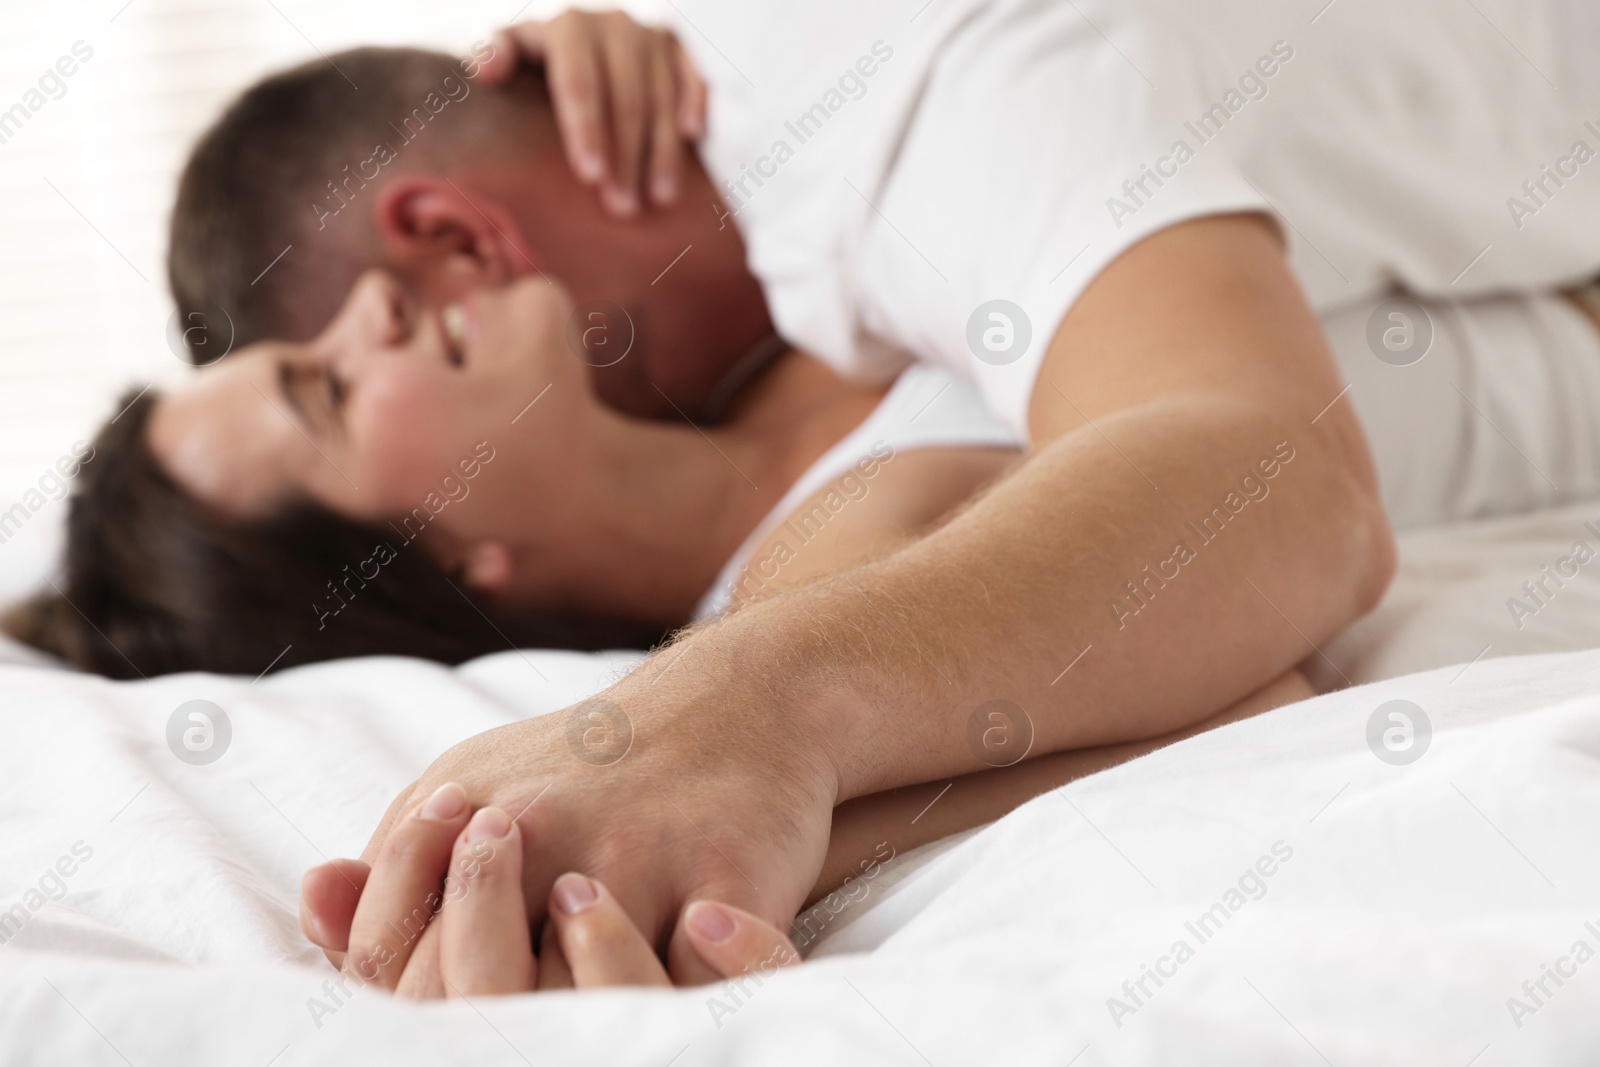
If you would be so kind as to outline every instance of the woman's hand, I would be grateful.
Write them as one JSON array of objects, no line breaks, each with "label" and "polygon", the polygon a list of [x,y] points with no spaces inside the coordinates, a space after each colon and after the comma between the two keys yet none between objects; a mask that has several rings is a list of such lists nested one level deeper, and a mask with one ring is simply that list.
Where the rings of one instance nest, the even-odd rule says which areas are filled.
[{"label": "woman's hand", "polygon": [[570,10],[550,20],[524,22],[495,34],[493,55],[481,64],[478,75],[488,86],[503,83],[523,60],[543,62],[558,125],[570,164],[581,181],[598,186],[603,206],[617,216],[633,216],[647,202],[663,207],[676,201],[688,142],[704,135],[707,87],[672,34],[640,25],[625,13]]},{"label": "woman's hand", "polygon": [[[424,851],[437,847],[444,828],[455,828],[449,872],[437,913],[427,925],[403,923],[410,944],[392,946],[398,959],[379,966],[379,954],[363,949],[366,967],[356,967],[346,958],[346,969],[363,982],[378,980],[387,968],[397,993],[417,998],[466,997],[571,988],[669,984],[668,974],[652,948],[602,883],[572,872],[556,880],[549,895],[547,918],[539,956],[533,954],[521,877],[523,845],[519,829],[500,808],[483,808],[467,822],[460,787],[446,786],[435,813],[462,805],[406,842]],[[799,963],[799,955],[784,934],[741,909],[700,900],[686,908],[683,929],[686,944],[698,958],[701,977],[715,980]],[[358,861],[340,861],[308,871],[302,890],[302,928],[337,963],[347,946],[335,932],[348,929],[370,871]]]}]

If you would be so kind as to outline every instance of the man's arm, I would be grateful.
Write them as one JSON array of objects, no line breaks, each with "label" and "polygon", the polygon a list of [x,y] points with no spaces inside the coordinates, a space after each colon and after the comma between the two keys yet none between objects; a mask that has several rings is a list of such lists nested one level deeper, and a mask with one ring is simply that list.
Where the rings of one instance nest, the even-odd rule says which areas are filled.
[{"label": "man's arm", "polygon": [[[420,885],[415,858],[385,841],[389,823],[448,780],[462,783],[473,805],[495,804],[522,816],[530,853],[524,871],[527,900],[543,901],[556,874],[578,869],[610,884],[647,937],[665,933],[687,899],[724,899],[778,924],[797,912],[821,870],[833,807],[856,796],[982,769],[989,701],[1008,701],[1031,727],[1033,755],[1152,737],[1202,720],[1273,680],[1375,603],[1393,570],[1393,548],[1364,443],[1313,315],[1296,288],[1274,231],[1254,216],[1195,221],[1157,234],[1120,257],[1086,292],[1060,327],[1041,372],[1032,413],[1037,449],[1024,464],[942,528],[882,559],[763,601],[689,634],[591,703],[481,735],[447,752],[395,806],[369,845],[374,885]],[[400,916],[362,897],[352,931],[353,958]],[[613,725],[616,740],[587,755],[573,747],[588,723]]]},{"label": "man's arm", "polygon": [[[1016,471],[941,529],[885,558],[753,606],[692,638],[676,652],[706,673],[730,671],[775,679],[772,700],[807,721],[838,774],[838,800],[973,769],[966,733],[970,713],[991,700],[1010,700],[1031,720],[1035,754],[1150,737],[1194,723],[1254,691],[1301,660],[1375,604],[1392,574],[1394,554],[1365,443],[1333,362],[1316,321],[1293,282],[1271,224],[1252,215],[1200,220],[1158,233],[1111,265],[1082,297],[1053,338],[1030,408],[1037,451]],[[638,693],[676,657],[652,660],[624,689]]]},{"label": "man's arm", "polygon": [[[774,605],[747,651],[791,641],[791,675],[808,679],[841,775],[841,799],[893,786],[909,771],[951,774],[969,757],[963,734],[969,712],[990,699],[1011,700],[1032,718],[1037,752],[1123,741],[1179,728],[1249,693],[1303,658],[1375,604],[1393,572],[1393,548],[1362,433],[1349,405],[1333,402],[1343,387],[1316,320],[1298,293],[1269,224],[1255,217],[1229,217],[1175,226],[1127,252],[1091,286],[1059,329],[1041,370],[1030,411],[1037,451],[1022,468],[953,522],[903,551]],[[1247,476],[1268,495],[1252,501],[1240,482]]]}]

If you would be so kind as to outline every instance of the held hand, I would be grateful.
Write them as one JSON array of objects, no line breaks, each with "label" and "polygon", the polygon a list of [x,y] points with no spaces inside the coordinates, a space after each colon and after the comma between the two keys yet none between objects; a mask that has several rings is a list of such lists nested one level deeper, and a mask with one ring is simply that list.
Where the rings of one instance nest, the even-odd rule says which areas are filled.
[{"label": "held hand", "polygon": [[[343,908],[359,896],[350,921],[346,967],[363,967],[360,977],[393,989],[412,955],[425,950],[434,933],[425,930],[469,809],[494,806],[514,815],[513,839],[524,855],[520,877],[530,920],[538,924],[558,873],[578,870],[613,887],[619,904],[651,945],[668,944],[669,969],[677,982],[695,981],[697,954],[686,951],[680,913],[689,900],[716,900],[742,907],[770,925],[786,924],[802,904],[820,869],[838,789],[830,764],[791,708],[780,714],[753,693],[725,686],[714,701],[693,670],[652,684],[634,674],[605,695],[560,713],[520,722],[470,739],[447,752],[392,807],[362,857],[373,864],[360,888],[346,865],[332,868],[339,882],[307,885],[306,906],[332,898]],[[341,949],[340,930],[308,918],[307,933],[330,949]]]},{"label": "held hand", "polygon": [[495,34],[493,55],[482,64],[478,75],[488,86],[505,82],[521,61],[543,62],[558,125],[570,164],[581,181],[598,186],[604,208],[620,217],[633,216],[647,202],[661,207],[676,201],[689,141],[704,136],[707,88],[685,52],[669,32],[642,26],[624,13],[569,10],[548,21],[526,21]]},{"label": "held hand", "polygon": [[[557,879],[551,891],[543,943],[535,960],[519,873],[523,861],[519,831],[503,810],[481,809],[456,839],[440,908],[399,975],[396,992],[421,999],[506,994],[537,990],[668,984],[668,974],[653,950],[603,883],[572,872]],[[708,981],[751,973],[761,974],[800,962],[798,952],[781,932],[739,908],[699,900],[684,910],[682,943],[692,953],[695,978]],[[365,884],[368,869],[357,861],[339,861],[308,871],[302,892],[302,926],[313,941],[330,951],[344,943],[325,940],[330,930],[348,929],[356,901],[350,890]]]}]

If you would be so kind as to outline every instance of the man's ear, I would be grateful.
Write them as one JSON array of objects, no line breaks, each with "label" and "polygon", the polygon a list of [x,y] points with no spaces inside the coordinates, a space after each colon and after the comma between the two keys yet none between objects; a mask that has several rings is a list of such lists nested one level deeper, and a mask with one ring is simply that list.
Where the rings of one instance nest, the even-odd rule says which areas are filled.
[{"label": "man's ear", "polygon": [[396,177],[381,190],[374,203],[374,228],[389,267],[424,288],[452,291],[489,284],[500,284],[537,269],[513,217],[503,206],[489,197],[439,175],[409,174]]}]

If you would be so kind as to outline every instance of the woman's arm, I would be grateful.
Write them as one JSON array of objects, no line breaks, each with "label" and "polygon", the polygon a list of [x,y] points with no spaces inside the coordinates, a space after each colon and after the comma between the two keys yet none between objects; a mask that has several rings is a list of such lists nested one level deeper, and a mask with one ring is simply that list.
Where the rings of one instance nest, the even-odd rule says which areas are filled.
[{"label": "woman's arm", "polygon": [[885,844],[895,855],[998,818],[1033,798],[1067,783],[1133,759],[1193,735],[1316,695],[1306,678],[1296,669],[1288,672],[1240,702],[1195,725],[1150,739],[1045,755],[1010,766],[936,782],[890,790],[849,801],[835,809],[830,840],[822,871],[806,902],[807,907],[844,884],[846,877],[858,876],[866,863],[883,858]]}]

